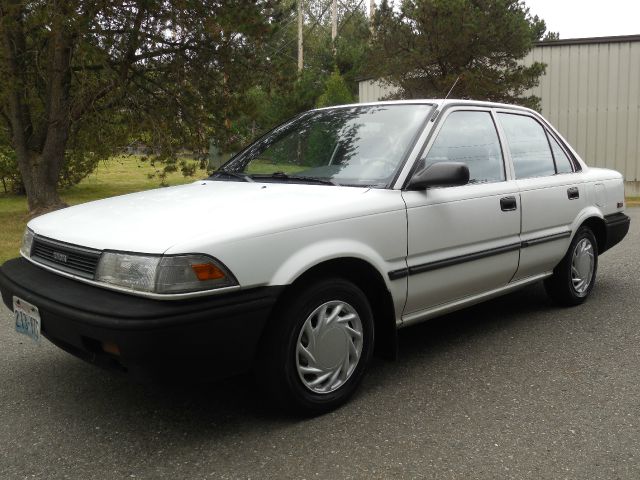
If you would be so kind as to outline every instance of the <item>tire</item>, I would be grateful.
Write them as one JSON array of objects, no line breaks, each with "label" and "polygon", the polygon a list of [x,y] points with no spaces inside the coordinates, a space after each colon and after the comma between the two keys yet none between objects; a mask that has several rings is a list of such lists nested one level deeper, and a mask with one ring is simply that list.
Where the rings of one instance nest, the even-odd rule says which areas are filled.
[{"label": "tire", "polygon": [[572,241],[568,250],[561,262],[556,266],[551,277],[547,278],[544,283],[547,294],[558,304],[564,306],[574,306],[583,303],[589,295],[595,283],[598,263],[597,241],[590,228],[582,225],[578,230]]},{"label": "tire", "polygon": [[305,415],[317,415],[334,409],[346,402],[356,390],[364,375],[371,358],[374,342],[374,327],[373,316],[367,296],[354,284],[341,278],[328,278],[309,284],[287,295],[275,311],[262,342],[254,373],[259,384],[278,406]]}]

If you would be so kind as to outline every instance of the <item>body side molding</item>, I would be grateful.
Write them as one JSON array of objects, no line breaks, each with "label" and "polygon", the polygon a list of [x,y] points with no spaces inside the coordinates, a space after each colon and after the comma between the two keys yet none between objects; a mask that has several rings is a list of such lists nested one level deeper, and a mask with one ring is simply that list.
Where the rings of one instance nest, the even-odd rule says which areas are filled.
[{"label": "body side molding", "polygon": [[572,232],[568,230],[567,231],[540,237],[520,242],[458,256],[412,266],[388,272],[388,276],[390,280],[397,280],[412,275],[447,267],[452,266],[469,261],[472,261],[532,246],[570,237]]}]

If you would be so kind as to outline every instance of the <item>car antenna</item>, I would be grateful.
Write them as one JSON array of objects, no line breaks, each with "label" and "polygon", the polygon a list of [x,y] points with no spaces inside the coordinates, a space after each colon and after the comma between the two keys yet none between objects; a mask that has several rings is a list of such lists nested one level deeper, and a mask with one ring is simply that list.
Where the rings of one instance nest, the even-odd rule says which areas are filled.
[{"label": "car antenna", "polygon": [[461,73],[460,75],[458,75],[456,79],[445,97],[444,100],[447,100],[450,95],[454,89],[460,79],[462,75]]},{"label": "car antenna", "polygon": [[[451,87],[448,92],[443,101],[443,102],[447,100],[449,96],[452,92],[460,79],[462,75],[463,74],[459,74]],[[437,108],[433,114],[431,118],[431,122],[435,122],[435,121],[438,116],[440,112]]]}]

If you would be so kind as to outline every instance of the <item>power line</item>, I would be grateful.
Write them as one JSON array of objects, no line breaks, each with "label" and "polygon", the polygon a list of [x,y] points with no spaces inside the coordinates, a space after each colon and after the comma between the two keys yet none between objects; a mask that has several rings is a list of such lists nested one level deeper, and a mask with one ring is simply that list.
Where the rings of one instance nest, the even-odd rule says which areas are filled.
[{"label": "power line", "polygon": [[[321,23],[326,13],[333,4],[333,0],[329,0],[320,14],[315,20],[311,26],[307,29],[306,34],[312,33],[317,26]],[[337,31],[338,35],[342,30],[345,24],[349,22],[351,19],[360,9],[365,0],[361,0],[358,4],[340,24]],[[288,41],[283,45],[273,50],[270,55],[273,57],[283,53],[286,49],[299,40],[297,36]],[[284,26],[287,27],[297,20],[297,16]],[[297,59],[292,54],[285,53],[286,56],[292,59]],[[302,0],[297,1],[302,2]]]},{"label": "power line", "polygon": [[360,0],[360,1],[354,10],[352,10],[349,16],[342,21],[338,31],[339,34],[340,32],[344,26],[355,14],[355,13],[359,11],[361,6],[364,2],[364,0]]},{"label": "power line", "polygon": [[[307,34],[312,32],[320,23],[325,14],[330,6],[331,6],[331,2],[329,2],[316,20],[307,31]],[[285,44],[273,52],[272,53],[272,57],[279,54],[298,40],[297,37]]]}]

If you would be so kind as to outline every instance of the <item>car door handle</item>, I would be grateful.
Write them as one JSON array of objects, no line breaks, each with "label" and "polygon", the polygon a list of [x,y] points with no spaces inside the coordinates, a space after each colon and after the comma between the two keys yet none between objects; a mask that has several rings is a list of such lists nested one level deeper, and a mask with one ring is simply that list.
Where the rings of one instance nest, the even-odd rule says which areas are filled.
[{"label": "car door handle", "polygon": [[568,199],[571,200],[578,199],[579,197],[579,191],[578,187],[570,187],[569,189],[568,187],[567,193]]},{"label": "car door handle", "polygon": [[503,211],[513,211],[517,209],[517,205],[516,198],[513,196],[507,196],[509,197],[504,197],[500,199],[500,204],[502,212]]}]

